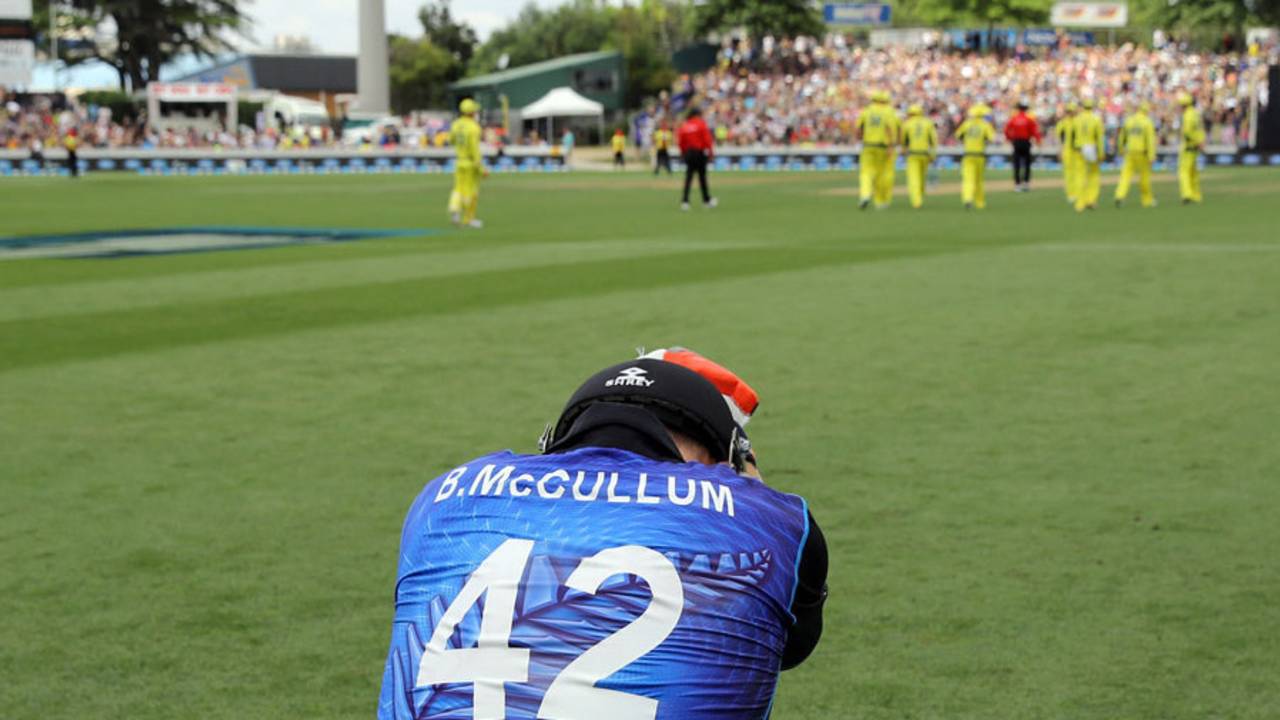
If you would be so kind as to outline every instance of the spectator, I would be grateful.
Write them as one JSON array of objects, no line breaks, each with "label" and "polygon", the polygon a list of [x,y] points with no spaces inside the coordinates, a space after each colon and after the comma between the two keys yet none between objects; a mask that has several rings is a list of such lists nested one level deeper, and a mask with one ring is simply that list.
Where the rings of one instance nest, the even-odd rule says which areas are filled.
[{"label": "spectator", "polygon": [[854,122],[867,103],[865,87],[886,88],[900,105],[919,103],[938,125],[939,136],[951,143],[967,106],[981,102],[992,107],[995,121],[1003,125],[1012,115],[1014,98],[1024,97],[1050,137],[1068,102],[1087,96],[1098,98],[1105,126],[1112,137],[1119,129],[1127,104],[1137,99],[1150,102],[1163,145],[1177,142],[1177,93],[1187,89],[1204,109],[1211,143],[1240,142],[1248,138],[1247,115],[1251,78],[1264,75],[1267,60],[1242,54],[1187,53],[1170,44],[1152,51],[1129,44],[1116,48],[1071,46],[1069,34],[1061,35],[1061,45],[1033,53],[1023,45],[1006,57],[944,52],[936,42],[927,50],[857,48],[841,36],[787,39],[765,38],[757,45],[740,38],[726,40],[715,67],[700,74],[682,77],[656,110],[662,120],[688,104],[700,104],[719,144],[734,146],[781,144],[810,146],[852,143]]},{"label": "spectator", "polygon": [[[931,33],[923,49],[855,47],[844,35],[786,38],[768,36],[756,42],[736,36],[725,40],[712,70],[684,76],[655,100],[653,124],[680,122],[677,115],[694,103],[700,106],[718,145],[790,144],[802,147],[852,143],[855,120],[868,103],[866,87],[889,90],[900,111],[917,102],[938,126],[939,137],[950,144],[968,106],[982,102],[993,108],[993,120],[1001,126],[1010,118],[1013,100],[1023,96],[1050,138],[1069,101],[1095,97],[1109,138],[1115,138],[1127,107],[1138,101],[1150,102],[1160,145],[1177,145],[1180,110],[1175,99],[1183,90],[1192,94],[1203,116],[1207,144],[1241,144],[1249,141],[1250,92],[1267,93],[1266,67],[1278,60],[1274,39],[1244,53],[1239,38],[1220,43],[1231,51],[1219,53],[1188,52],[1185,41],[1161,32],[1152,35],[1152,49],[1127,44],[1119,47],[1073,46],[1070,34],[1060,33],[1056,45],[1035,50],[1014,42],[1010,53],[980,55],[951,47],[952,33]],[[244,127],[210,130],[155,128],[144,116],[135,121],[113,117],[109,110],[81,104],[66,96],[8,96],[0,99],[0,148],[23,149],[32,136],[51,146],[62,145],[69,130],[76,127],[82,148],[157,148],[234,146],[264,149],[338,144],[342,141],[341,123],[318,136],[305,127],[306,143],[271,126],[270,118],[241,117]],[[400,130],[386,133],[389,146],[422,144],[447,145],[447,133],[441,122],[415,113],[401,118]],[[372,142],[383,140],[380,128]]]}]

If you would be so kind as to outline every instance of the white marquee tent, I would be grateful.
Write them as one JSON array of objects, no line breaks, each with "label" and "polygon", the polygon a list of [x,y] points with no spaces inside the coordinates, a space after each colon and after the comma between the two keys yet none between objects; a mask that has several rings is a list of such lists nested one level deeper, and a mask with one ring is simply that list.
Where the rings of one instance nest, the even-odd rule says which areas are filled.
[{"label": "white marquee tent", "polygon": [[602,104],[587,98],[567,86],[553,89],[540,99],[520,110],[521,119],[537,121],[544,118],[547,122],[547,140],[552,139],[554,117],[595,117],[600,125],[602,138],[604,108]]}]

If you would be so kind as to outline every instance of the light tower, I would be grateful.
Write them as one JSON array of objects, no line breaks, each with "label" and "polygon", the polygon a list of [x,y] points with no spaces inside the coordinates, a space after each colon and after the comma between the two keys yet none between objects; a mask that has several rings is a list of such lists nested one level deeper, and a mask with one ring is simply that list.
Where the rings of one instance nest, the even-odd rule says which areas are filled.
[{"label": "light tower", "polygon": [[357,63],[357,93],[356,110],[363,114],[387,114],[390,108],[388,47],[385,25],[385,11],[384,0],[359,0],[359,51]]}]

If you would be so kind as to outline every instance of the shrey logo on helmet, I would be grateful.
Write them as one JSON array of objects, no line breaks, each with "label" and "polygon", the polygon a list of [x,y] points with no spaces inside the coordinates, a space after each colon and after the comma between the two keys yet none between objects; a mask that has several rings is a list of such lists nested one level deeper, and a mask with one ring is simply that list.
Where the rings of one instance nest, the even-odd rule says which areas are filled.
[{"label": "shrey logo on helmet", "polygon": [[674,363],[695,371],[717,387],[731,412],[735,421],[744,429],[759,406],[759,397],[755,390],[733,372],[690,349],[676,346],[669,348],[663,348],[647,353],[642,349],[637,349],[641,357]]},{"label": "shrey logo on helmet", "polygon": [[648,387],[653,385],[655,381],[651,379],[646,378],[647,371],[638,367],[630,367],[621,371],[617,377],[605,382],[605,387]]}]

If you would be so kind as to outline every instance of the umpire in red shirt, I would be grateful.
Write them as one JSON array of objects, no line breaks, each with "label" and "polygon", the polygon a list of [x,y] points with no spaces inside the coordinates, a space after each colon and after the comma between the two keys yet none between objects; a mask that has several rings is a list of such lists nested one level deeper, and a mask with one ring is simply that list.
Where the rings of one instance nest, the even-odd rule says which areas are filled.
[{"label": "umpire in red shirt", "polygon": [[1015,188],[1018,192],[1027,192],[1030,188],[1032,157],[1032,141],[1041,142],[1042,135],[1037,121],[1027,113],[1028,105],[1027,101],[1020,101],[1017,105],[1017,111],[1008,121],[1004,130],[1006,138],[1011,142],[1013,149],[1012,161],[1014,170]]},{"label": "umpire in red shirt", "polygon": [[702,117],[699,107],[689,109],[687,118],[677,131],[677,143],[686,168],[681,208],[687,211],[689,207],[689,198],[692,180],[694,175],[698,177],[704,205],[709,208],[715,207],[717,203],[716,199],[710,195],[707,179],[707,168],[713,153],[714,142],[712,134]]}]

